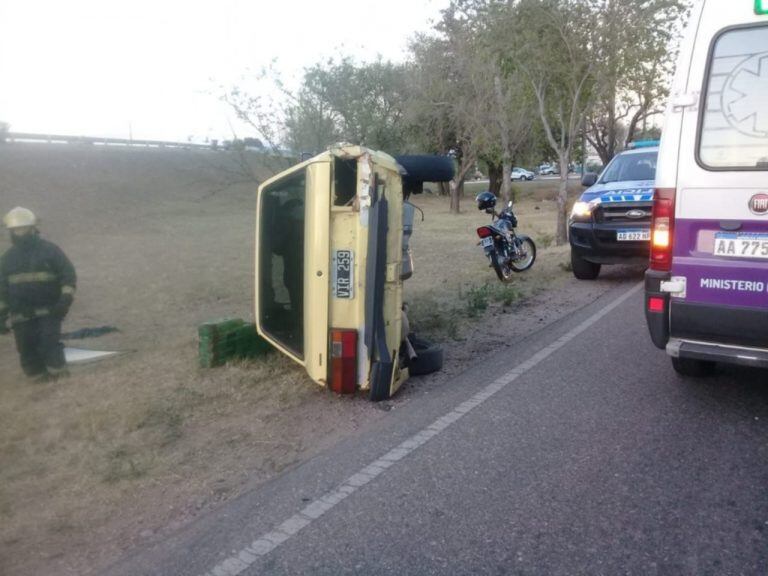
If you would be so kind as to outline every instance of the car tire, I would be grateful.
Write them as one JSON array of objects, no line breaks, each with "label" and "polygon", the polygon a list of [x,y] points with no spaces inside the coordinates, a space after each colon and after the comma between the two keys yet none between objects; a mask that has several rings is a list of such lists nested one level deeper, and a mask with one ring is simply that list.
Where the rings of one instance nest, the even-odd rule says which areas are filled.
[{"label": "car tire", "polygon": [[526,179],[526,180],[531,181],[535,178],[531,175],[532,176],[528,176]]},{"label": "car tire", "polygon": [[426,375],[441,370],[444,362],[444,353],[442,347],[427,340],[418,337],[414,335],[409,335],[408,338],[417,355],[416,357],[408,361],[409,374],[412,376]]},{"label": "car tire", "polygon": [[693,377],[697,378],[711,375],[714,373],[716,366],[715,362],[698,360],[689,358],[672,357],[671,359],[673,368],[680,376],[687,377]]},{"label": "car tire", "polygon": [[398,163],[406,170],[407,174],[403,176],[403,179],[416,182],[446,182],[451,180],[454,176],[454,167],[453,160],[449,157],[445,156],[425,155],[402,155],[395,158]]},{"label": "car tire", "polygon": [[580,280],[593,280],[597,278],[601,269],[601,265],[599,264],[588,261],[582,258],[571,248],[571,264],[573,275]]}]

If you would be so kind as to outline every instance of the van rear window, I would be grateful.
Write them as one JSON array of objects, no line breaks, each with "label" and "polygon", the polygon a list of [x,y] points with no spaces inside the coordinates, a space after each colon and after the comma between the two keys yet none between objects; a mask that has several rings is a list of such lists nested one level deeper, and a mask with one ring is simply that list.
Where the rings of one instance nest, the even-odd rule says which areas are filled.
[{"label": "van rear window", "polygon": [[756,27],[733,29],[722,33],[716,40],[711,55],[705,95],[705,108],[701,116],[698,153],[700,163],[705,167],[713,169],[768,170],[768,25]]}]

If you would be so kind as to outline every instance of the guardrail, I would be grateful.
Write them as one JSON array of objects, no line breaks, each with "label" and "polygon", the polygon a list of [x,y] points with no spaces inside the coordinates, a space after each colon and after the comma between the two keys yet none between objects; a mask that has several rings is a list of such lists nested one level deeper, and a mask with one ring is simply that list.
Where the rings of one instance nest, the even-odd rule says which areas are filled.
[{"label": "guardrail", "polygon": [[82,136],[25,133],[19,132],[8,132],[3,135],[6,142],[52,143],[69,144],[79,144],[113,146],[151,147],[156,148],[210,149],[215,149],[215,145],[157,140],[130,139]]}]

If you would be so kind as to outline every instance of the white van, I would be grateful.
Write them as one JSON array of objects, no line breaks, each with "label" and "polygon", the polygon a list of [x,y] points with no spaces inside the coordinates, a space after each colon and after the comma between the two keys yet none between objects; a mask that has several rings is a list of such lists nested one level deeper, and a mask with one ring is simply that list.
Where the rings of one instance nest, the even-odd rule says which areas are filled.
[{"label": "white van", "polygon": [[678,62],[659,151],[654,196],[650,264],[645,280],[646,318],[654,345],[666,350],[676,371],[684,375],[702,375],[712,371],[717,361],[768,368],[768,0],[705,0],[696,2]]}]

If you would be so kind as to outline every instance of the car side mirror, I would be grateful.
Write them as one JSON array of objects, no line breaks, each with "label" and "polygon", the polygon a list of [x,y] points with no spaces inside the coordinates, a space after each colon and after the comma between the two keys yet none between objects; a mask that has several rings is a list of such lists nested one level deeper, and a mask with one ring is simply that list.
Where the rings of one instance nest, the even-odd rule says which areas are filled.
[{"label": "car side mirror", "polygon": [[583,175],[581,182],[582,186],[587,187],[591,187],[597,182],[598,176],[595,172],[588,172]]}]

